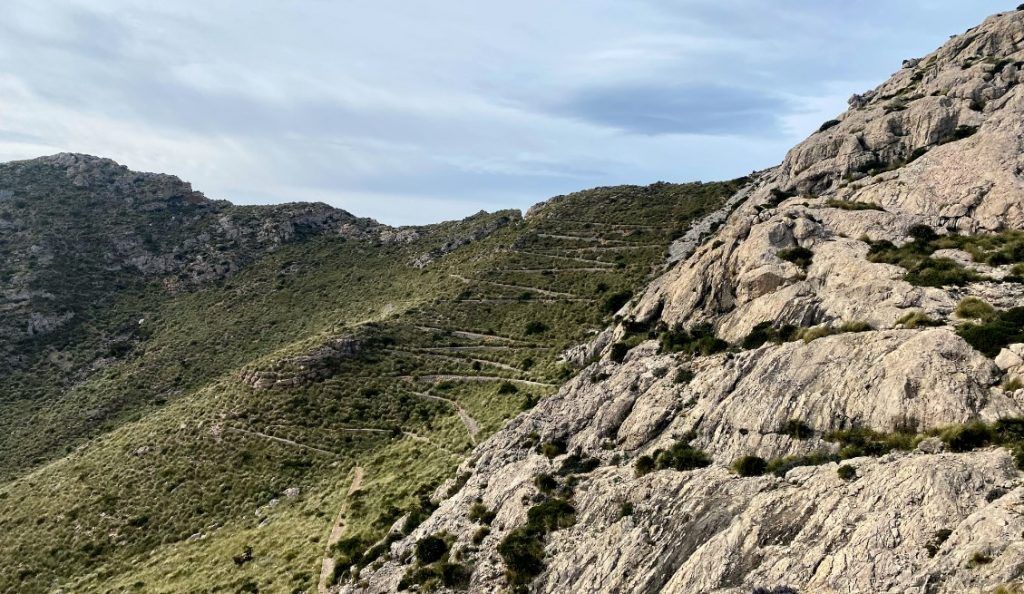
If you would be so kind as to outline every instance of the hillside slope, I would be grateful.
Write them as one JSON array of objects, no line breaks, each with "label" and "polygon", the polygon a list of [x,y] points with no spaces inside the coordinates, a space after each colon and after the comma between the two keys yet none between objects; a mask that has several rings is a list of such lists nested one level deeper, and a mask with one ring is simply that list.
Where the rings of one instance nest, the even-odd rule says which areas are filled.
[{"label": "hillside slope", "polygon": [[439,509],[409,536],[396,535],[387,552],[337,591],[381,594],[415,587],[437,591],[607,592],[748,594],[752,592],[979,593],[1018,591],[1024,576],[1024,257],[1024,11],[996,15],[920,60],[911,60],[880,88],[851,98],[851,109],[792,150],[780,166],[763,175],[717,233],[651,283],[592,347],[602,355],[558,391],[484,442],[461,467],[466,479],[434,492]]},{"label": "hillside slope", "polygon": [[0,530],[0,592],[312,592],[348,575],[348,570],[404,515],[410,530],[433,509],[425,496],[452,476],[474,446],[498,430],[506,419],[552,393],[573,371],[560,354],[595,335],[659,267],[669,245],[694,220],[719,208],[744,182],[604,188],[552,199],[523,216],[512,210],[425,227],[391,228],[320,204],[246,208],[209,200],[171,176],[135,173],[109,161],[75,154],[0,165],[3,303],[0,309]]}]

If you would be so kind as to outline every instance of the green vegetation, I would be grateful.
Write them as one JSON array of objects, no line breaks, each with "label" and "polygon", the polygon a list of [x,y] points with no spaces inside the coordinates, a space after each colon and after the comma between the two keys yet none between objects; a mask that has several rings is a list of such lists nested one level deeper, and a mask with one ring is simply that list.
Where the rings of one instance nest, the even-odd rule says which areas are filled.
[{"label": "green vegetation", "polygon": [[979,324],[975,323],[968,323],[961,326],[957,329],[957,333],[976,349],[990,357],[997,356],[1001,349],[1013,343],[1024,342],[1024,307],[1018,307],[1005,311],[1001,311],[990,314],[988,319]]},{"label": "green vegetation", "polygon": [[788,248],[779,251],[776,255],[781,259],[790,262],[804,269],[808,268],[812,262],[814,254],[812,250],[799,246]]},{"label": "green vegetation", "polygon": [[[57,296],[33,299],[31,309],[47,315],[74,314],[60,329],[0,346],[0,360],[16,363],[0,379],[0,529],[0,591],[146,592],[314,591],[330,527],[341,509],[347,531],[331,549],[340,579],[385,554],[389,527],[408,513],[403,532],[412,531],[433,509],[426,496],[456,470],[472,444],[497,430],[507,418],[549,393],[573,371],[558,362],[558,354],[610,322],[603,305],[609,295],[632,293],[641,286],[673,238],[739,188],[737,183],[605,188],[554,199],[526,222],[508,212],[415,229],[412,242],[383,242],[372,225],[318,206],[309,208],[340,219],[323,230],[290,222],[307,212],[298,207],[233,207],[225,203],[193,204],[173,198],[161,208],[137,209],[116,192],[74,187],[61,168],[4,164],[0,179],[18,200],[0,202],[0,221],[16,221],[23,231],[4,239],[15,257],[0,262],[3,282],[33,272],[27,289]],[[180,273],[144,275],[129,267],[108,266],[107,255],[120,253],[107,238],[183,259]],[[412,582],[425,587],[464,583],[470,569],[444,559],[419,566]],[[0,328],[26,328],[21,310],[0,312]],[[274,244],[253,230],[280,229],[291,234]],[[346,495],[356,466],[366,472],[361,487]],[[355,354],[331,350],[343,339],[360,345]],[[47,245],[55,257],[43,261],[28,248]],[[341,221],[357,229],[349,236],[335,232]],[[203,277],[198,262],[224,272]],[[241,229],[237,237],[224,234],[221,224]]]},{"label": "green vegetation", "polygon": [[786,435],[794,439],[805,440],[814,436],[814,432],[806,423],[799,419],[790,419],[779,429],[779,433]]},{"label": "green vegetation", "polygon": [[668,469],[680,471],[688,471],[708,467],[711,463],[711,459],[706,453],[691,446],[689,442],[693,438],[686,438],[678,441],[667,450],[657,449],[652,454],[639,457],[635,464],[635,471],[637,476],[642,476],[652,471]]},{"label": "green vegetation", "polygon": [[[1024,262],[1024,232],[1013,230],[996,234],[978,235],[954,235],[938,236],[929,226],[919,225],[909,229],[913,240],[899,247],[887,241],[869,242],[870,248],[868,257],[870,261],[894,264],[905,268],[908,272],[905,278],[910,283],[921,286],[957,286],[980,280],[980,275],[949,259],[931,257],[934,252],[941,249],[958,249],[968,252],[974,261],[994,266],[1015,265]],[[1014,268],[1008,281],[1014,282]]]},{"label": "green vegetation", "polygon": [[688,331],[680,326],[662,332],[659,337],[662,352],[671,353],[682,353],[695,356],[701,355],[706,356],[727,350],[730,346],[728,343],[716,337],[713,328],[707,325],[697,325]]},{"label": "green vegetation", "polygon": [[831,199],[826,202],[828,207],[852,211],[875,210],[885,210],[880,206],[873,203],[844,200]]},{"label": "green vegetation", "polygon": [[907,329],[915,329],[927,327],[933,327],[942,326],[943,322],[934,319],[922,312],[911,312],[897,320],[897,325],[901,325]]},{"label": "green vegetation", "polygon": [[744,477],[751,477],[764,475],[767,470],[768,464],[766,460],[757,456],[744,456],[735,460],[730,468],[738,475]]},{"label": "green vegetation", "polygon": [[854,480],[857,476],[856,469],[852,466],[846,464],[842,464],[837,469],[837,476],[841,479],[845,481],[849,481]]},{"label": "green vegetation", "polygon": [[[1005,418],[989,424],[978,421],[965,424],[955,425],[919,432],[913,429],[914,423],[909,421],[906,427],[889,433],[879,432],[863,428],[855,428],[831,432],[824,436],[824,440],[837,444],[838,453],[823,450],[801,455],[776,458],[767,461],[765,470],[782,477],[791,469],[804,466],[816,466],[863,456],[881,456],[893,451],[910,451],[926,438],[935,436],[944,443],[947,450],[954,452],[966,452],[989,446],[1000,446],[1009,449],[1013,455],[1018,468],[1024,470],[1024,418]],[[840,477],[847,481],[856,476],[851,474],[852,468],[847,466],[848,470],[839,470]]]}]

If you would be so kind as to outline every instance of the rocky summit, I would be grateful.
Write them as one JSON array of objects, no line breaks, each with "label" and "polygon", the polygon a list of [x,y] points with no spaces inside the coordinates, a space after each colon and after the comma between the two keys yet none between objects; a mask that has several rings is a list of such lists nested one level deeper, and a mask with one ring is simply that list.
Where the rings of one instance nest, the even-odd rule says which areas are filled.
[{"label": "rocky summit", "polygon": [[487,213],[436,225],[394,228],[317,203],[247,208],[209,199],[175,177],[134,172],[109,160],[71,153],[0,165],[0,555],[0,591],[67,593],[178,592],[268,592],[354,594],[414,592],[646,594],[1024,593],[1024,80],[1024,10],[994,16],[925,57],[906,60],[890,81],[850,98],[850,108],[790,151],[780,166],[729,182],[606,187],[553,198],[528,210]]}]

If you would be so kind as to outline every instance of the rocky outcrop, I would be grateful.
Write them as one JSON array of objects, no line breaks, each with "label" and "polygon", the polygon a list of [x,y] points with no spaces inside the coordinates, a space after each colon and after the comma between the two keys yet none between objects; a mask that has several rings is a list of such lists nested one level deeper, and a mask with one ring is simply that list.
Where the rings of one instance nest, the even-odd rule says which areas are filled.
[{"label": "rocky outcrop", "polygon": [[[439,509],[413,532],[391,544],[390,553],[337,588],[344,593],[393,593],[414,563],[413,548],[426,535],[443,534],[454,540],[450,557],[473,569],[469,592],[493,592],[508,588],[507,568],[498,545],[527,521],[530,507],[551,497],[537,485],[583,459],[595,462],[558,479],[576,512],[573,525],[544,536],[543,568],[528,589],[535,592],[744,594],[783,586],[804,593],[980,593],[1024,579],[1024,481],[1011,452],[1001,447],[949,453],[940,439],[925,439],[914,449],[842,461],[799,466],[763,476],[741,477],[728,468],[739,457],[780,458],[813,455],[826,462],[838,448],[832,431],[925,432],[954,424],[1024,417],[1024,391],[1006,382],[1021,371],[1020,344],[1007,347],[992,361],[955,333],[957,304],[966,296],[981,296],[998,308],[1020,306],[1021,289],[1005,265],[977,263],[957,249],[938,253],[980,275],[961,286],[912,285],[901,265],[869,260],[872,241],[903,245],[923,229],[971,234],[1024,228],[1023,121],[1024,11],[994,16],[929,56],[908,62],[889,82],[851,100],[851,110],[793,149],[778,168],[760,174],[713,237],[678,249],[675,260],[621,315],[629,322],[607,330],[589,345],[567,351],[565,359],[586,366],[555,395],[515,419],[478,448],[460,470],[464,480],[443,485],[435,494]],[[688,330],[705,327],[735,346],[764,324],[821,330],[796,340],[708,355],[663,352],[656,341],[646,341],[621,354],[631,327]],[[638,473],[638,461],[682,443],[707,453],[707,466],[683,472],[662,466]],[[495,512],[487,535],[467,512],[477,504]],[[922,328],[907,323],[914,315],[929,320]],[[543,204],[527,216],[543,215]]]}]

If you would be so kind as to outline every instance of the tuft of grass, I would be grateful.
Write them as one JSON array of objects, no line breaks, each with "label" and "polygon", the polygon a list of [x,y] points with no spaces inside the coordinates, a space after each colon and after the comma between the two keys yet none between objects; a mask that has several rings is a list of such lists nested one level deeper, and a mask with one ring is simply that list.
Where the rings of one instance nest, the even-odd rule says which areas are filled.
[{"label": "tuft of grass", "polygon": [[994,307],[981,299],[976,297],[966,297],[960,301],[955,311],[958,316],[964,319],[980,320],[986,322],[990,321],[996,317],[996,311]]}]

